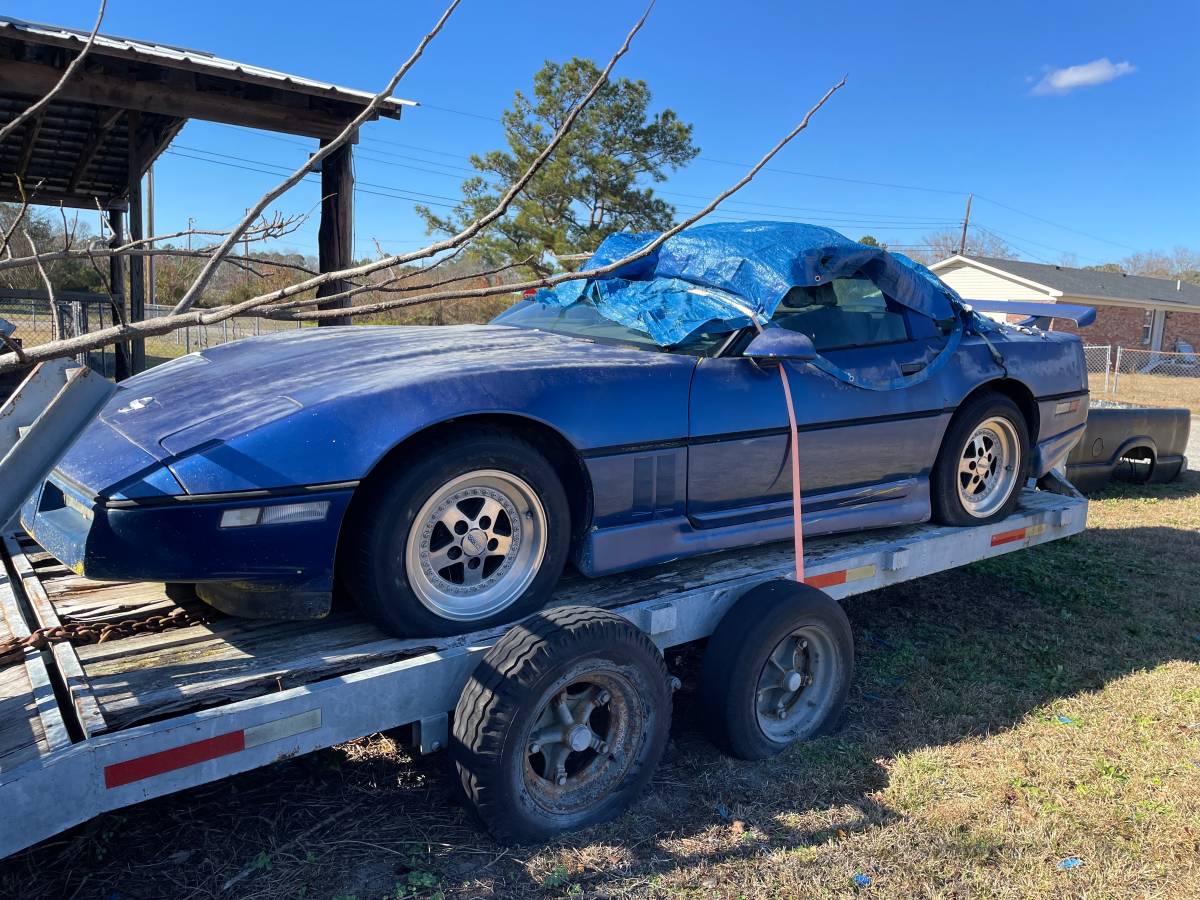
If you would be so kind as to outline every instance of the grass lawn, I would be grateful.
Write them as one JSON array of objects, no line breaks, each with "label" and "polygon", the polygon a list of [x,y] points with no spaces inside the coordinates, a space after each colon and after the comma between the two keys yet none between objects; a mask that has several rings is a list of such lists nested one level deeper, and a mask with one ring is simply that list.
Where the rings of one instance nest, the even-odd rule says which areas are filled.
[{"label": "grass lawn", "polygon": [[[540,848],[503,848],[478,831],[455,797],[442,754],[414,761],[390,736],[381,735],[101,818],[2,864],[0,893],[88,897],[596,897],[1174,897],[1200,897],[1200,475],[1192,471],[1172,486],[1114,487],[1092,501],[1089,531],[1073,539],[847,601],[859,651],[857,676],[844,721],[835,733],[757,765],[725,759],[704,740],[699,727],[704,705],[692,691],[698,651],[670,652],[668,662],[683,679],[669,752],[647,797],[622,819]],[[222,884],[240,874],[236,887],[221,894]]]},{"label": "grass lawn", "polygon": [[1117,380],[1111,374],[1109,379],[1110,389],[1115,383],[1116,391],[1104,394],[1104,374],[1089,374],[1089,385],[1093,399],[1109,399],[1139,405],[1165,407],[1185,407],[1190,409],[1194,415],[1200,415],[1200,371],[1194,375],[1184,376],[1173,376],[1149,374],[1122,373]]}]

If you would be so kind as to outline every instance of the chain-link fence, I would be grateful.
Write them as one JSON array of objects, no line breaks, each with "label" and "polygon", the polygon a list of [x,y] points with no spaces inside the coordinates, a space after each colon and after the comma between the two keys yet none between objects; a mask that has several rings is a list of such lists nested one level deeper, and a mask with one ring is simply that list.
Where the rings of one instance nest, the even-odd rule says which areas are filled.
[{"label": "chain-link fence", "polygon": [[1088,374],[1090,391],[1094,394],[1099,393],[1107,394],[1110,388],[1110,375],[1112,370],[1113,350],[1112,345],[1084,345],[1083,350]]},{"label": "chain-link fence", "polygon": [[[267,320],[255,317],[235,317],[215,324],[189,326],[169,334],[146,339],[147,364],[152,365],[177,356],[245,338],[303,327],[303,323],[295,323]],[[172,307],[164,305],[146,305],[146,319],[150,320],[170,313]]]},{"label": "chain-link fence", "polygon": [[[303,323],[280,322],[250,317],[236,317],[216,324],[190,326],[172,333],[145,339],[148,367],[182,355],[248,337],[304,327]],[[113,308],[106,296],[71,293],[69,298],[56,300],[55,309],[59,322],[61,338],[71,337],[111,326],[115,322]],[[50,341],[55,337],[49,302],[45,298],[0,298],[0,317],[16,325],[14,335],[27,347]],[[115,376],[115,350],[109,346],[82,355],[80,361],[109,377]],[[171,307],[164,305],[146,305],[146,320],[169,314]]]},{"label": "chain-link fence", "polygon": [[[65,292],[62,299],[55,299],[53,316],[57,318],[60,338],[68,338],[114,325],[114,310],[106,297]],[[54,322],[49,301],[39,297],[0,297],[0,316],[16,326],[12,335],[28,347],[55,339]],[[110,378],[115,375],[115,355],[112,347],[105,347],[80,355],[79,360]]]},{"label": "chain-link fence", "polygon": [[1189,407],[1195,414],[1200,414],[1200,355],[1190,349],[1175,352],[1119,347],[1116,352],[1111,379],[1111,396],[1122,401],[1157,406],[1174,406]]}]

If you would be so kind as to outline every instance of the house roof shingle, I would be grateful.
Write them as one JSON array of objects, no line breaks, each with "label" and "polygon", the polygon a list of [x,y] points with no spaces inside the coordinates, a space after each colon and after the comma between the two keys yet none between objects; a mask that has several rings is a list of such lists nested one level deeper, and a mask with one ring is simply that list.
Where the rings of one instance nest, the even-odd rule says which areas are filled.
[{"label": "house roof shingle", "polygon": [[1195,307],[1200,311],[1200,285],[1166,279],[1053,265],[1015,260],[970,256],[965,258],[1060,291],[1067,295],[1119,300],[1166,303]]}]

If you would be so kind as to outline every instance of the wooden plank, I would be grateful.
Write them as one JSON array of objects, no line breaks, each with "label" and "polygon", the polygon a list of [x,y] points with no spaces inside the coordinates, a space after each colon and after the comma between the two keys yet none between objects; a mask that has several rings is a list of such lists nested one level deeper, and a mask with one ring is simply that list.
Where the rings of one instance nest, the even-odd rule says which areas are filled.
[{"label": "wooden plank", "polygon": [[[26,651],[24,662],[0,666],[0,773],[42,755],[68,746],[70,742],[41,654],[35,651]],[[0,551],[0,641],[13,637],[26,637],[31,633],[19,609]]]},{"label": "wooden plank", "polygon": [[26,184],[26,174],[46,113],[45,107],[28,121],[23,145],[16,168],[15,175],[16,180],[22,185]]},{"label": "wooden plank", "polygon": [[45,754],[49,750],[42,727],[36,699],[25,666],[20,664],[9,666],[0,671],[0,774]]},{"label": "wooden plank", "polygon": [[[102,732],[105,728],[105,722],[98,703],[93,695],[75,650],[71,644],[63,642],[54,644],[51,652],[74,706],[74,712],[79,725],[86,737]],[[3,544],[28,601],[34,612],[39,628],[57,627],[61,623],[40,582],[20,547],[11,536],[4,536]]]},{"label": "wooden plank", "polygon": [[68,193],[76,193],[80,182],[96,154],[109,132],[120,120],[124,112],[121,108],[112,109],[98,108],[95,112],[95,122],[86,139],[69,180],[67,188]]}]

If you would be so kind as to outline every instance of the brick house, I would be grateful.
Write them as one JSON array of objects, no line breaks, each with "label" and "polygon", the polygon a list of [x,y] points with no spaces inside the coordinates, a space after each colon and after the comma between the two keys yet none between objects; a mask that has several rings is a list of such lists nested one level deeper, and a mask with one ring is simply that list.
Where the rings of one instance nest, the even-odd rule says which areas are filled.
[{"label": "brick house", "polygon": [[[1200,347],[1200,286],[1180,281],[1013,260],[955,255],[929,267],[965,299],[1012,300],[1068,303],[1095,307],[1097,314],[1095,323],[1080,332],[1086,343],[1138,349],[1176,351],[1181,340],[1195,349]],[[1054,320],[1053,329],[1075,331],[1071,323]]]}]

